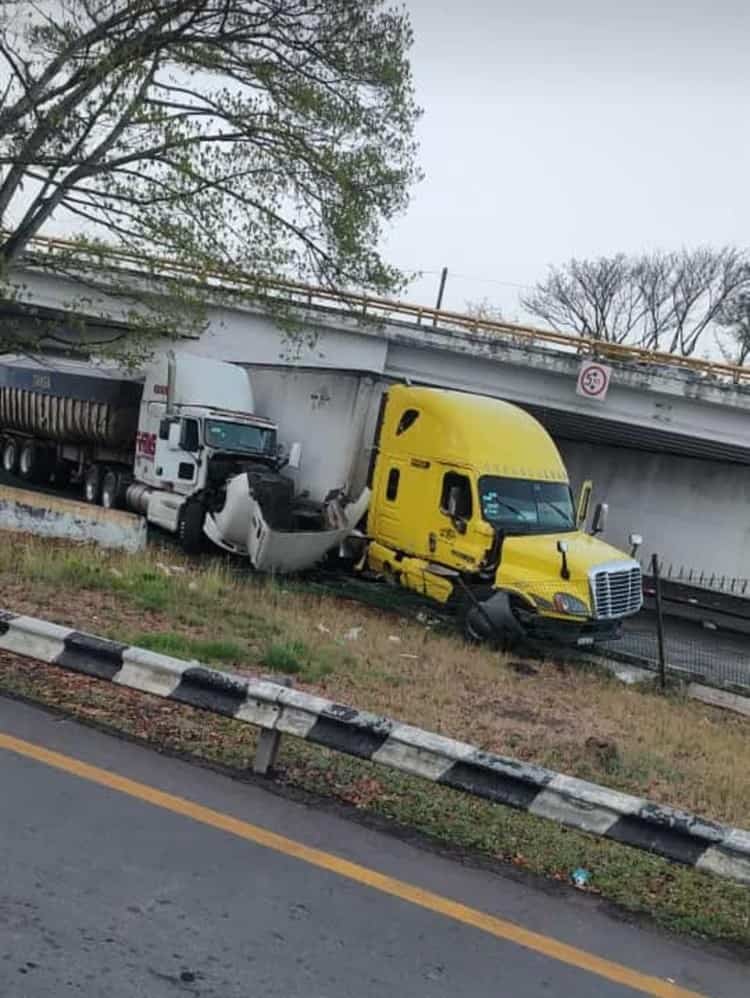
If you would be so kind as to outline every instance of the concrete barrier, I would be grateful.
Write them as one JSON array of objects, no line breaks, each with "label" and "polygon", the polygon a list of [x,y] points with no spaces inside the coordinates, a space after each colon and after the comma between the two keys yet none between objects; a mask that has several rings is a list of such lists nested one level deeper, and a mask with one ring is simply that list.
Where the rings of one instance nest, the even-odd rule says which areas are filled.
[{"label": "concrete barrier", "polygon": [[102,507],[42,493],[0,485],[0,529],[68,540],[93,542],[104,547],[117,548],[133,553],[145,547],[147,534],[145,518],[124,511],[108,509]]}]

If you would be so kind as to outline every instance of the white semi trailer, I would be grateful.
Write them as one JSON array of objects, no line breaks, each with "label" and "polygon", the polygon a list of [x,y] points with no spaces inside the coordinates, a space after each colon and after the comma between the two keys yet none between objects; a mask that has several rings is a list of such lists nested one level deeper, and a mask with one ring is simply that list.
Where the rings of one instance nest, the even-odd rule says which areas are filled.
[{"label": "white semi trailer", "polygon": [[129,509],[145,516],[148,522],[178,535],[186,551],[199,550],[205,536],[226,551],[248,556],[256,569],[294,570],[310,566],[340,541],[363,514],[367,498],[353,505],[337,492],[317,502],[295,494],[293,480],[280,473],[286,459],[277,441],[277,425],[257,414],[248,373],[234,365],[170,350],[136,379],[100,367],[49,358],[8,357],[0,359],[0,453],[3,470],[33,484],[80,487],[87,502]]}]

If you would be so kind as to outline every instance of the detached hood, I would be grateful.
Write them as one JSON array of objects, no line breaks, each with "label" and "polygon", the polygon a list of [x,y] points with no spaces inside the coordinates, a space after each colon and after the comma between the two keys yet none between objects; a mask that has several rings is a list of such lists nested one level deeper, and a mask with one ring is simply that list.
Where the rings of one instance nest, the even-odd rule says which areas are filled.
[{"label": "detached hood", "polygon": [[357,501],[345,503],[333,498],[321,511],[321,516],[325,513],[326,526],[316,530],[273,529],[266,520],[260,503],[251,490],[247,474],[241,473],[227,482],[225,503],[220,511],[207,514],[204,524],[204,531],[211,541],[223,549],[249,558],[251,565],[258,571],[283,573],[300,571],[312,567],[351,533],[366,511],[370,500],[370,489],[364,489]]}]

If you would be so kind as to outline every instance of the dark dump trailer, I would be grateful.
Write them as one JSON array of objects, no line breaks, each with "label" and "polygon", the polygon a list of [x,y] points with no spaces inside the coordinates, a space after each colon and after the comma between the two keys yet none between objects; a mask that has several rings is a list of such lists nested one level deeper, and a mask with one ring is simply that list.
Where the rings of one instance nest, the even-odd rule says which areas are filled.
[{"label": "dark dump trailer", "polygon": [[72,478],[80,477],[86,467],[101,461],[132,468],[143,386],[141,381],[128,378],[119,372],[66,360],[0,356],[0,457],[4,471],[35,483],[51,481],[64,485]]}]

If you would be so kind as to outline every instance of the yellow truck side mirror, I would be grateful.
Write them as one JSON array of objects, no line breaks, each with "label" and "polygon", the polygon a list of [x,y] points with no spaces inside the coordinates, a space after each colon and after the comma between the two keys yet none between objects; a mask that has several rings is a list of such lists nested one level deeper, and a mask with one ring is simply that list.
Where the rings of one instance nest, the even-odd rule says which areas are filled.
[{"label": "yellow truck side mirror", "polygon": [[467,519],[462,515],[461,508],[462,490],[460,486],[451,486],[448,491],[447,500],[447,507],[444,511],[451,521],[454,527],[459,534],[465,534],[467,530]]},{"label": "yellow truck side mirror", "polygon": [[448,501],[447,508],[448,514],[453,520],[458,516],[458,510],[460,494],[460,488],[457,486],[451,486],[448,493]]},{"label": "yellow truck side mirror", "polygon": [[582,484],[578,499],[577,514],[577,525],[580,529],[585,523],[588,516],[591,500],[593,488],[593,484],[591,480],[587,480]]}]

